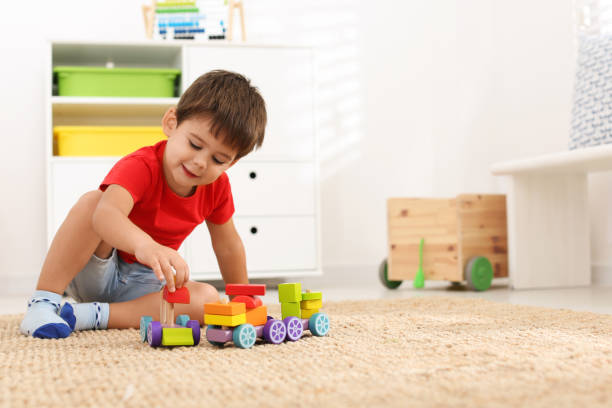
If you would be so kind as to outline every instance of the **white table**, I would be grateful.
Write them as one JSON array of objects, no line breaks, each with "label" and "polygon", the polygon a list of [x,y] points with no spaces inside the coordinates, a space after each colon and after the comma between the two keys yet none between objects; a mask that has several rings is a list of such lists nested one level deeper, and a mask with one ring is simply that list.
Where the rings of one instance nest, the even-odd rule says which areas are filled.
[{"label": "white table", "polygon": [[612,171],[612,145],[593,147],[544,155],[494,164],[491,168],[492,174],[509,176],[513,179],[507,196],[509,272],[512,287],[516,289],[585,286],[591,284],[591,269],[588,200],[588,185],[587,174],[593,172]]}]

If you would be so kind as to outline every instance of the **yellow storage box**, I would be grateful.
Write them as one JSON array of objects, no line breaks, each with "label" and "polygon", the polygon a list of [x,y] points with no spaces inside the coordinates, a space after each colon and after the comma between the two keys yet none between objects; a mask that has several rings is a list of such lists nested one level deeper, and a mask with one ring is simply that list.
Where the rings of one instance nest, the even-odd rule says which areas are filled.
[{"label": "yellow storage box", "polygon": [[53,128],[54,138],[54,154],[60,156],[124,156],[142,147],[152,145],[166,138],[161,127],[151,126],[145,127],[123,126],[58,126]]}]

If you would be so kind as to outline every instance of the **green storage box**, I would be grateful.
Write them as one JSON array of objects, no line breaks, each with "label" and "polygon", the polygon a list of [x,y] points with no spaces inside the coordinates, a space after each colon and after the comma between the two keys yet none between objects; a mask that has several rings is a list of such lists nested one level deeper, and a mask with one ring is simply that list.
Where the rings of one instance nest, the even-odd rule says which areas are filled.
[{"label": "green storage box", "polygon": [[177,69],[139,68],[117,68],[56,66],[53,73],[57,76],[58,96],[94,96],[117,97],[175,97],[175,84],[181,72]]}]

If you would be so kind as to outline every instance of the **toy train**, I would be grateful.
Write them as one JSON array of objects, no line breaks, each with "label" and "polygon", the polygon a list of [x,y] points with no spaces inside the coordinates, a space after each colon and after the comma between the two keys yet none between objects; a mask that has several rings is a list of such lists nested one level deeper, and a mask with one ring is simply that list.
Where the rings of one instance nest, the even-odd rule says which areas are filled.
[{"label": "toy train", "polygon": [[[209,343],[215,346],[223,346],[231,341],[238,348],[252,348],[258,338],[273,344],[299,340],[307,329],[313,336],[324,336],[329,332],[330,326],[329,316],[319,310],[322,306],[322,292],[301,292],[301,283],[279,284],[279,298],[281,305],[282,320],[267,315],[267,307],[263,305],[259,295],[265,295],[265,284],[226,284],[226,294],[234,297],[230,303],[219,302],[204,304],[204,322],[207,326],[206,337]],[[142,316],[140,324],[140,336],[142,341],[154,347],[183,345],[192,346],[198,345],[200,338],[200,327],[197,320],[190,320],[188,315],[179,315],[173,325],[174,316],[173,303],[189,303],[189,294],[185,286],[172,294],[165,288],[162,295],[160,322],[155,321],[149,316]]]}]

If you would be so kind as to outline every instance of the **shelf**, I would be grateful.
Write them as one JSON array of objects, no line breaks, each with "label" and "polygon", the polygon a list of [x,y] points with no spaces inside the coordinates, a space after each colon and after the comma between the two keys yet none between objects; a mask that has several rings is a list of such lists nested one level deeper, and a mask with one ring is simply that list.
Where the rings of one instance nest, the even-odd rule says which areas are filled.
[{"label": "shelf", "polygon": [[53,96],[51,100],[54,125],[113,125],[117,126],[130,125],[160,125],[162,117],[168,108],[177,104],[180,98],[132,98],[104,97],[65,97]]},{"label": "shelf", "polygon": [[52,104],[57,105],[65,105],[69,106],[74,105],[78,106],[83,105],[130,105],[130,107],[135,106],[151,106],[172,105],[178,103],[179,98],[153,98],[111,97],[91,97],[53,96],[51,99]]},{"label": "shelf", "polygon": [[106,163],[113,164],[119,160],[122,156],[53,156],[49,159],[51,164],[56,163]]}]

